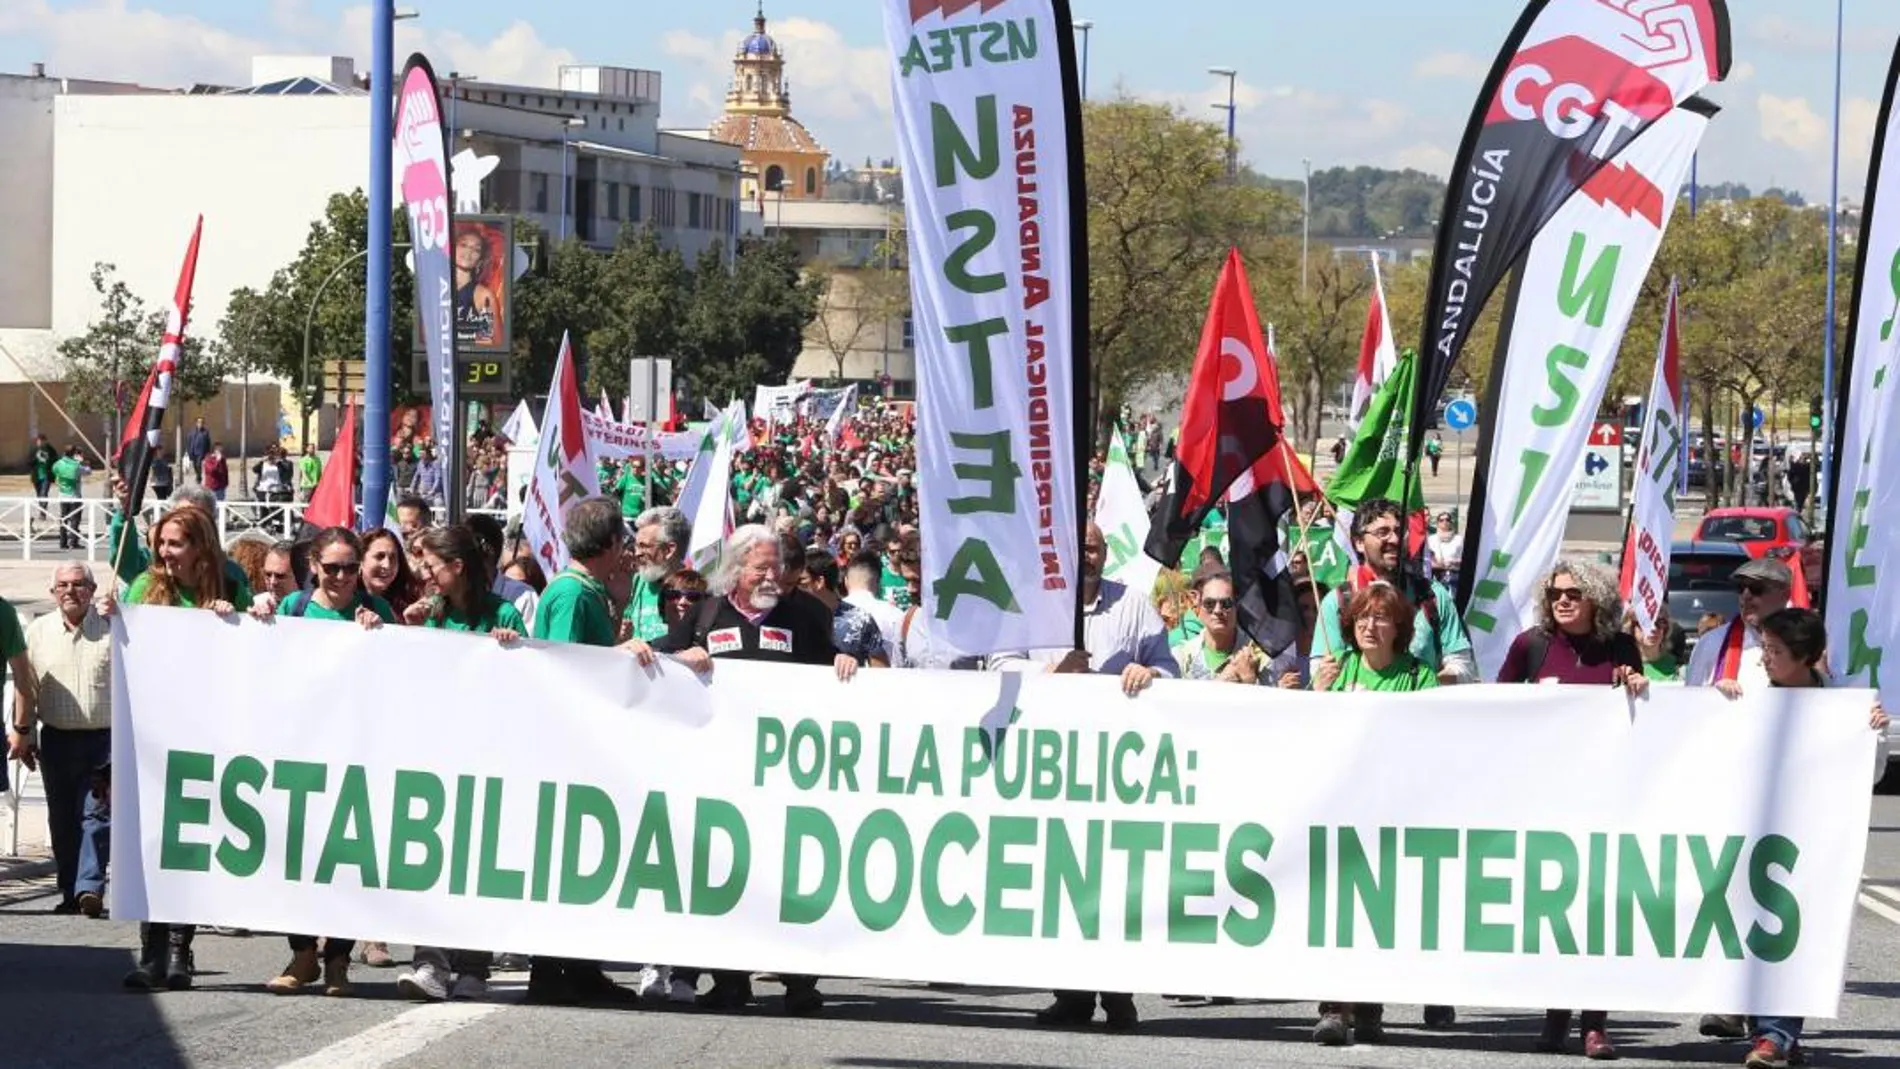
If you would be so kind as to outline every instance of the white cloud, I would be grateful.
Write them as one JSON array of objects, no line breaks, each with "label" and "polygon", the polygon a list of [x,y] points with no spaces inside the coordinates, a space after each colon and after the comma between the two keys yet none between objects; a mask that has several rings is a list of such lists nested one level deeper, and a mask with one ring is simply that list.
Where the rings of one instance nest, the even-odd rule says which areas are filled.
[{"label": "white cloud", "polygon": [[1399,149],[1392,158],[1397,167],[1413,169],[1442,178],[1448,177],[1454,162],[1453,153],[1449,148],[1439,144],[1421,143]]},{"label": "white cloud", "polygon": [[1762,139],[1772,144],[1780,144],[1804,153],[1823,150],[1828,144],[1828,122],[1802,97],[1783,97],[1763,92],[1756,97]]},{"label": "white cloud", "polygon": [[[1264,174],[1277,177],[1298,177],[1302,159],[1311,159],[1314,169],[1362,165],[1392,167],[1431,165],[1423,168],[1442,175],[1449,166],[1449,152],[1434,158],[1421,147],[1438,140],[1439,131],[1399,103],[1372,97],[1350,97],[1289,85],[1258,85],[1242,80],[1235,86],[1236,120],[1242,158]],[[1188,118],[1225,122],[1224,115],[1209,105],[1226,105],[1225,81],[1218,81],[1215,89],[1194,93],[1138,94],[1141,98],[1178,105]],[[1442,139],[1447,146],[1455,141],[1456,131],[1445,131]]]},{"label": "white cloud", "polygon": [[1428,79],[1442,78],[1469,81],[1475,83],[1481,80],[1488,71],[1488,66],[1484,60],[1469,53],[1454,51],[1439,51],[1423,57],[1414,65],[1412,73],[1415,78]]}]

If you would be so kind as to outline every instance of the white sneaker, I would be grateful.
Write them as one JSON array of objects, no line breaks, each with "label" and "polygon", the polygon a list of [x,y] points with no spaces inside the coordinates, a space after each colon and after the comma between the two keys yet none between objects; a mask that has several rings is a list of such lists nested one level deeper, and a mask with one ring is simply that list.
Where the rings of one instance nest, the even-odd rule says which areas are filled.
[{"label": "white sneaker", "polygon": [[450,997],[458,1001],[475,1001],[485,999],[488,992],[488,983],[486,979],[470,974],[462,974],[455,978]]},{"label": "white sneaker", "polygon": [[682,978],[676,978],[671,981],[668,996],[668,1000],[673,1003],[690,1005],[695,1003],[697,996],[697,990],[696,985]]},{"label": "white sneaker", "polygon": [[641,970],[636,986],[636,992],[643,1001],[662,1001],[668,997],[671,985],[670,966],[658,965],[648,965]]},{"label": "white sneaker", "polygon": [[415,967],[413,971],[400,974],[396,982],[398,989],[405,997],[420,1001],[442,1001],[449,997],[447,978],[442,969],[434,965],[425,963]]}]

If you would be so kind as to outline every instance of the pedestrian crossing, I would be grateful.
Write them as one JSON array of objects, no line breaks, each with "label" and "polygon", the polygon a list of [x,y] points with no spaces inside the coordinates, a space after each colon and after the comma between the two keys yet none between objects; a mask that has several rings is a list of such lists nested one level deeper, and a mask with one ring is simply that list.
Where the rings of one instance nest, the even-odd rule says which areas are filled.
[{"label": "pedestrian crossing", "polygon": [[1858,897],[1859,903],[1869,911],[1900,927],[1900,886],[1887,885],[1869,882],[1865,882]]}]

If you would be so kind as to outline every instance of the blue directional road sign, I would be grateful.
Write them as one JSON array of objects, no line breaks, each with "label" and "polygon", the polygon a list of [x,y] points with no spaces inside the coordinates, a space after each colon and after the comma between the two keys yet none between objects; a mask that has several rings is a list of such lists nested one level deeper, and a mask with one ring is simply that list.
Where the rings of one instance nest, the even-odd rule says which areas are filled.
[{"label": "blue directional road sign", "polygon": [[1465,431],[1474,425],[1478,414],[1477,406],[1472,400],[1460,398],[1447,404],[1444,413],[1444,423],[1455,432]]}]

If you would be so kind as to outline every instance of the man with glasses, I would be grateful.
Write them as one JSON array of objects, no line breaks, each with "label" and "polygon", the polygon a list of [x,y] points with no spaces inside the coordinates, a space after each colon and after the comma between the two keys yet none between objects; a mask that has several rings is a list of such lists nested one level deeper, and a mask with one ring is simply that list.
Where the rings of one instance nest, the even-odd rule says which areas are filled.
[{"label": "man with glasses", "polygon": [[1714,686],[1733,696],[1745,689],[1762,689],[1770,684],[1762,663],[1760,625],[1762,619],[1788,606],[1793,577],[1787,565],[1773,558],[1752,559],[1736,569],[1732,576],[1739,599],[1738,613],[1724,625],[1706,634],[1693,649],[1684,679],[1688,686]]},{"label": "man with glasses", "polygon": [[1377,582],[1386,582],[1400,591],[1417,609],[1411,653],[1437,672],[1441,685],[1478,682],[1478,672],[1469,637],[1456,610],[1453,593],[1442,584],[1405,570],[1406,520],[1400,504],[1388,499],[1377,498],[1364,501],[1353,515],[1351,535],[1360,563],[1349,570],[1346,582],[1321,600],[1318,646],[1313,652],[1316,659],[1340,659],[1350,647],[1344,642],[1339,623],[1343,607],[1354,594]]},{"label": "man with glasses", "polygon": [[[36,618],[24,634],[31,684],[21,680],[22,691],[32,697],[16,702],[11,755],[42,774],[60,901],[53,911],[97,917],[102,913],[110,829],[108,795],[103,781],[111,759],[111,626],[92,604],[97,585],[89,568],[81,562],[58,567],[50,590],[58,611]],[[35,725],[40,729],[37,747],[32,741]]]},{"label": "man with glasses", "polygon": [[654,507],[641,512],[634,521],[634,577],[624,616],[631,629],[631,637],[649,643],[666,636],[668,627],[661,602],[661,594],[667,579],[684,567],[684,556],[691,537],[690,521],[680,509],[672,507]]}]

